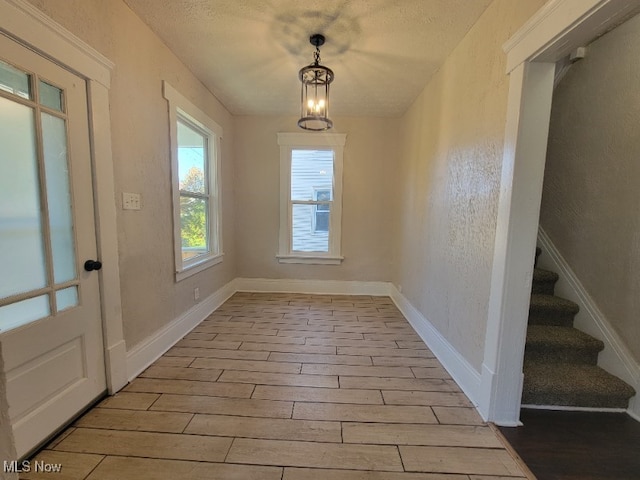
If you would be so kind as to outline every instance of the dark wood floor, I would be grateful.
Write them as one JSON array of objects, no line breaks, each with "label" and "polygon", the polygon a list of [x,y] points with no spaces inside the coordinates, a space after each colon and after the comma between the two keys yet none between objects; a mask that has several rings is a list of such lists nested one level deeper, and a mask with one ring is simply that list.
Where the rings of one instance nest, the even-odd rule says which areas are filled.
[{"label": "dark wood floor", "polygon": [[516,451],[539,480],[640,480],[640,423],[623,413],[562,412],[524,409],[521,413],[522,427],[514,428],[501,427],[500,430]]}]

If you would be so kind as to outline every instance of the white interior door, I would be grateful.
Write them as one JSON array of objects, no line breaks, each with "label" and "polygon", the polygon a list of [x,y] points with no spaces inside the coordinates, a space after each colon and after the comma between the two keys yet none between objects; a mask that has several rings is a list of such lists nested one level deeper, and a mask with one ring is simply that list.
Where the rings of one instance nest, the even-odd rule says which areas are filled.
[{"label": "white interior door", "polygon": [[96,262],[85,267],[85,262],[97,258],[86,88],[86,81],[0,34],[0,334],[6,375],[9,412],[19,458],[26,455],[106,390],[98,271]]}]

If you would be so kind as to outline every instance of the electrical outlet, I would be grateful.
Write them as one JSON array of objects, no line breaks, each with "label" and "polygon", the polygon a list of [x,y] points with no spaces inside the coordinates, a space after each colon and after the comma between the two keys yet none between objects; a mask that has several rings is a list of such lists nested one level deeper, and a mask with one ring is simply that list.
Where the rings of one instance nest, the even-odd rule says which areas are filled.
[{"label": "electrical outlet", "polygon": [[199,300],[200,296],[199,289],[200,288],[196,287],[194,289],[194,300]]},{"label": "electrical outlet", "polygon": [[141,210],[141,195],[136,193],[129,193],[123,192],[123,210]]}]

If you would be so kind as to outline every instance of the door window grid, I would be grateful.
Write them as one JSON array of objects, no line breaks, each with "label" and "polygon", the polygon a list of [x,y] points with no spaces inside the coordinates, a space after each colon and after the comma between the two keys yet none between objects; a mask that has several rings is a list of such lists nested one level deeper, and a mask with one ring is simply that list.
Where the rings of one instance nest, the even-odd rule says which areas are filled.
[{"label": "door window grid", "polygon": [[[33,218],[39,226],[37,252],[30,252],[44,261],[39,262],[44,271],[45,283],[40,288],[37,284],[22,288],[12,285],[16,275],[21,271],[19,263],[16,269],[10,269],[4,285],[0,284],[0,331],[5,331],[51,315],[79,304],[79,283],[75,258],[75,232],[72,222],[71,179],[68,165],[69,157],[66,101],[63,90],[34,73],[22,70],[0,60],[0,100],[30,109],[30,114],[33,130],[30,134],[35,145],[32,149],[35,172],[34,184],[39,217]],[[10,235],[10,212],[0,212],[0,247],[3,243],[2,235]],[[70,251],[62,252],[60,247],[63,243],[53,241],[61,232],[70,246]],[[53,190],[58,195],[62,195],[62,203],[49,195]],[[57,150],[52,152],[45,147],[56,146]],[[60,215],[66,217],[61,226],[59,220]],[[21,252],[23,256],[28,256],[29,252]],[[29,275],[33,272],[27,271],[22,274]],[[43,96],[41,89],[47,90]]]}]

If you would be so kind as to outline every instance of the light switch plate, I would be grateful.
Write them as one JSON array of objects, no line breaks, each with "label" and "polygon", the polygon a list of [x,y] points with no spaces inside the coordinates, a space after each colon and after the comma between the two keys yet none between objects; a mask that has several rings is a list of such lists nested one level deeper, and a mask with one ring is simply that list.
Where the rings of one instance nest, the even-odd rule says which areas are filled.
[{"label": "light switch plate", "polygon": [[141,210],[141,195],[136,193],[131,193],[123,192],[123,210]]}]

